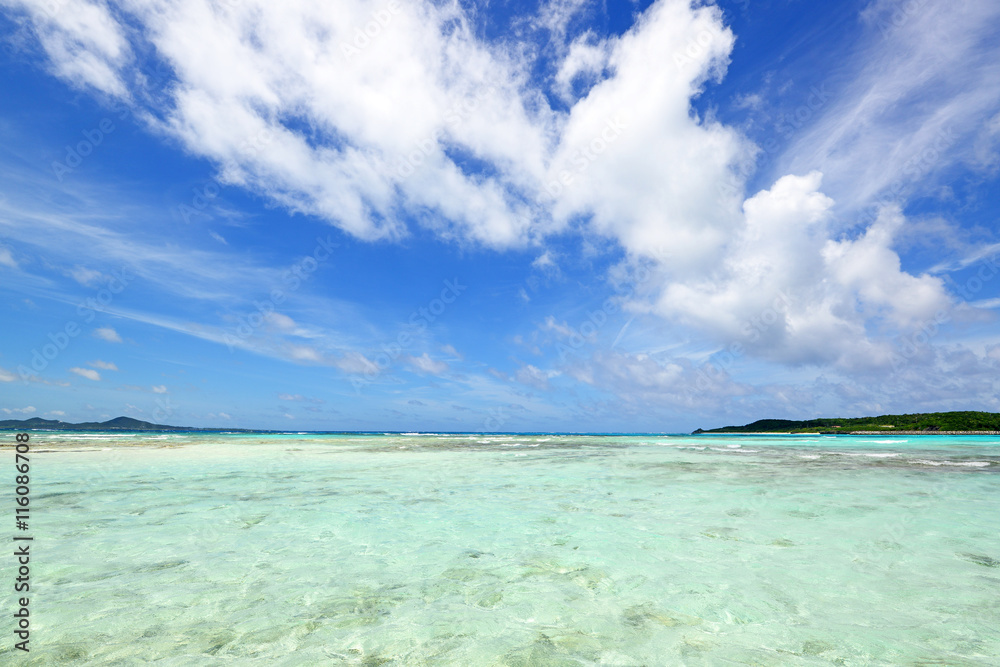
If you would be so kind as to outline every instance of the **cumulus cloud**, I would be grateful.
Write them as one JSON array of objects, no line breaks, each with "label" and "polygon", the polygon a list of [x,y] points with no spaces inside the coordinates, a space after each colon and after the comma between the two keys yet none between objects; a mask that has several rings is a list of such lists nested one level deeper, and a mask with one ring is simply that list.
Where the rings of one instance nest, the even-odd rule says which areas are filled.
[{"label": "cumulus cloud", "polygon": [[118,371],[117,365],[112,362],[107,362],[100,360],[96,360],[94,361],[88,362],[88,365],[98,369],[107,370]]},{"label": "cumulus cloud", "polygon": [[122,343],[120,335],[116,332],[114,328],[108,327],[102,327],[95,330],[93,334],[97,337],[108,342]]},{"label": "cumulus cloud", "polygon": [[152,392],[159,394],[164,394],[168,392],[166,385],[156,385],[151,387]]},{"label": "cumulus cloud", "polygon": [[738,344],[764,358],[793,363],[889,364],[891,351],[884,343],[872,342],[867,326],[868,318],[877,318],[897,333],[922,324],[950,306],[942,281],[928,275],[916,277],[901,270],[899,257],[892,248],[893,234],[904,221],[899,209],[887,209],[858,239],[837,241],[829,240],[834,201],[819,191],[822,175],[815,171],[805,176],[784,176],[771,187],[747,199],[743,207],[746,222],[723,251],[718,269],[702,279],[675,278],[663,289],[654,311],[709,333],[719,344]]},{"label": "cumulus cloud", "polygon": [[71,372],[93,381],[97,381],[101,380],[101,376],[96,370],[77,367],[69,368],[70,372]]},{"label": "cumulus cloud", "polygon": [[675,265],[688,271],[703,269],[713,260],[739,221],[739,192],[719,189],[752,155],[752,146],[733,129],[691,115],[690,102],[707,80],[723,74],[734,39],[732,32],[723,26],[719,8],[711,6],[694,8],[683,2],[659,2],[650,7],[627,34],[611,41],[608,68],[615,73],[593,87],[570,111],[546,176],[546,191],[553,196],[552,216],[563,223],[579,215],[589,216],[593,230],[616,239],[632,256],[651,257],[668,247],[675,256]]},{"label": "cumulus cloud", "polygon": [[864,305],[873,310],[872,315],[883,313],[898,327],[908,328],[932,319],[937,312],[945,310],[950,304],[941,279],[927,275],[913,276],[901,270],[899,256],[890,248],[895,234],[906,221],[897,206],[881,210],[875,223],[856,240],[828,241],[823,250],[823,257],[833,277],[842,285],[856,293]]},{"label": "cumulus cloud", "polygon": [[14,382],[17,378],[15,374],[0,367],[0,382]]}]

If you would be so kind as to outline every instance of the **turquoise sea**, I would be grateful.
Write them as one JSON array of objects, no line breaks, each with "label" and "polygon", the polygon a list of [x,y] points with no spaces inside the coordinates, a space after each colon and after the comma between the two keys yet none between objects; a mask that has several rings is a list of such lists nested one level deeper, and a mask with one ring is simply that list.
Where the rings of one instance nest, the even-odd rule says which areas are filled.
[{"label": "turquoise sea", "polygon": [[[0,663],[12,665],[667,665],[1000,665],[1000,438],[992,436],[706,436],[195,434],[33,433],[31,440],[32,630],[30,655],[13,650],[11,615],[16,596],[8,589]],[[13,508],[13,479],[0,487],[4,507]],[[13,462],[13,435],[7,434],[0,454]],[[10,555],[0,558],[5,579],[14,567]]]}]

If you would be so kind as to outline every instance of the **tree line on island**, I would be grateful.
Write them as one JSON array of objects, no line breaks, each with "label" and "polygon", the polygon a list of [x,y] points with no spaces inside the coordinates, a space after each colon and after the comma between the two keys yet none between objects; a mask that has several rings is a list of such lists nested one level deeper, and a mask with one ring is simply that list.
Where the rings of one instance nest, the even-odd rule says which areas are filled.
[{"label": "tree line on island", "polygon": [[1000,413],[968,411],[923,413],[853,418],[823,418],[808,420],[763,419],[741,426],[729,426],[712,429],[697,429],[693,434],[752,433],[809,433],[836,434],[886,432],[904,432],[913,433],[1000,432]]},{"label": "tree line on island", "polygon": [[32,418],[24,420],[0,420],[0,430],[24,430],[97,431],[197,431],[217,432],[221,431],[234,432],[257,432],[249,429],[228,428],[224,429],[184,427],[157,424],[123,416],[102,422],[67,423],[62,421],[39,418]]}]

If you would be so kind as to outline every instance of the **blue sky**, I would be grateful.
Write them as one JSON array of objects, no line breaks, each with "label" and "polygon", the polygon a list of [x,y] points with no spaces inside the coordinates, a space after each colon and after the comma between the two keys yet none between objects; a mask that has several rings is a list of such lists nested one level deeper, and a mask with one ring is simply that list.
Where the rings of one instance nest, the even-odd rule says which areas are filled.
[{"label": "blue sky", "polygon": [[990,2],[593,2],[337,2],[2,0],[0,4],[0,309],[0,417],[100,420],[123,415],[169,424],[307,430],[687,431],[772,417],[795,418],[964,409],[1000,411],[998,175],[1000,154],[1000,7]]}]

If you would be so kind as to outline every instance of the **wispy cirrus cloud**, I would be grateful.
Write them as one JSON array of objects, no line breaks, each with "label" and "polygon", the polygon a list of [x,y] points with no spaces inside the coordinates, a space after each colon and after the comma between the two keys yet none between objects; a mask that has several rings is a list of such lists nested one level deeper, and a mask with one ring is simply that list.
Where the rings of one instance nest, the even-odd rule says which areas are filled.
[{"label": "wispy cirrus cloud", "polygon": [[[818,117],[799,133],[775,165],[776,175],[821,170],[832,194],[848,213],[874,204],[905,201],[919,191],[939,187],[952,165],[977,161],[976,153],[986,142],[970,140],[1000,111],[1000,61],[997,57],[996,30],[1000,9],[995,3],[969,1],[945,2],[928,0],[913,6],[887,0],[873,0],[860,15],[868,30],[857,51],[841,67],[854,71],[850,77],[841,73]],[[857,214],[846,216],[841,225],[850,226],[860,222]],[[860,220],[870,224],[873,215]]]}]

